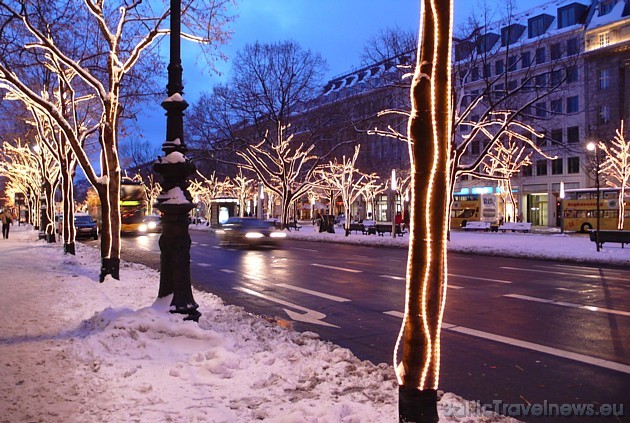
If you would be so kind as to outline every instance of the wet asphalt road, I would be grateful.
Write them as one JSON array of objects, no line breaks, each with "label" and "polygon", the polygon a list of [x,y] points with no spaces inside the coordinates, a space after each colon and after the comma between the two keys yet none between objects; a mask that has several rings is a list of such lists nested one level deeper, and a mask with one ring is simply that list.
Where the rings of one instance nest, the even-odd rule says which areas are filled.
[{"label": "wet asphalt road", "polygon": [[[583,404],[594,404],[596,412],[601,404],[623,404],[626,418],[572,417],[568,421],[630,421],[630,270],[532,260],[449,254],[449,285],[442,341],[441,389],[487,404]],[[281,249],[235,249],[219,247],[213,233],[191,231],[191,277],[196,287],[216,294],[230,304],[238,305],[253,313],[291,321],[294,329],[318,332],[322,338],[348,348],[361,359],[390,363],[403,309],[406,250],[401,249],[287,240]],[[124,238],[123,258],[159,268],[158,235]],[[521,421],[559,421],[559,418],[520,416]]]}]

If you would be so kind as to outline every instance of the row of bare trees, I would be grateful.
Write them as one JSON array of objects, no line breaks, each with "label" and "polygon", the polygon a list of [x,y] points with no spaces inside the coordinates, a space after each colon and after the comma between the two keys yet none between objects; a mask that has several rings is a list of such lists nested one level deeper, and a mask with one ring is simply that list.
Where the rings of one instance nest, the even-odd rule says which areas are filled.
[{"label": "row of bare trees", "polygon": [[[73,213],[71,194],[73,167],[76,162],[99,195],[102,209],[101,266],[101,281],[109,274],[118,279],[120,254],[120,207],[119,203],[121,172],[119,153],[119,137],[127,119],[133,118],[144,100],[156,101],[156,94],[161,93],[154,69],[162,67],[157,42],[168,32],[169,2],[165,0],[142,2],[91,0],[71,2],[43,0],[24,1],[16,0],[0,0],[0,91],[21,103],[36,126],[40,147],[49,149],[59,162],[64,199],[64,216],[67,229],[72,227],[71,221]],[[210,65],[221,55],[216,48],[227,39],[226,25],[232,19],[227,13],[228,0],[182,0],[182,22],[187,38],[199,42]],[[70,228],[64,240],[67,245],[75,241]],[[99,157],[95,166],[94,153]]]}]

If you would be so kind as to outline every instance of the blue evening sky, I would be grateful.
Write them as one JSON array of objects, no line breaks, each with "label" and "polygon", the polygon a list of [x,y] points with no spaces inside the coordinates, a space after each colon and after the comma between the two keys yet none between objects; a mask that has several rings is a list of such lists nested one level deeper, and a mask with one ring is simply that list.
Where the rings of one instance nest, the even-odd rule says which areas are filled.
[{"label": "blue evening sky", "polygon": [[[216,65],[222,72],[221,76],[209,72],[198,58],[198,49],[190,42],[182,41],[182,57],[184,72],[184,97],[191,106],[198,100],[200,91],[209,91],[214,84],[224,81],[230,71],[230,59],[247,44],[253,43],[257,40],[263,43],[290,40],[294,40],[304,48],[321,53],[329,67],[327,79],[350,71],[360,65],[360,56],[367,41],[382,29],[396,27],[418,31],[420,0],[237,0],[235,11],[238,16],[231,26],[234,35],[229,43],[221,48],[228,57],[228,62]],[[139,120],[143,136],[159,147],[164,141],[166,122],[163,109],[158,105],[154,107],[149,105]],[[466,20],[474,6],[480,4],[471,0],[455,0],[455,26]],[[166,69],[164,69],[164,87],[166,84]]]}]

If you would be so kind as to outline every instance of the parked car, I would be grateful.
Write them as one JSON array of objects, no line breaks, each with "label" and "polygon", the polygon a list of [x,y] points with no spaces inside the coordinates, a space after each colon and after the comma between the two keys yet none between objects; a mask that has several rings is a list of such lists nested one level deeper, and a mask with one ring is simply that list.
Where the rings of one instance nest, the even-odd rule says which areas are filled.
[{"label": "parked car", "polygon": [[98,230],[96,222],[92,219],[90,215],[86,213],[76,213],[74,216],[74,223],[76,231],[76,238],[88,237],[98,240]]},{"label": "parked car", "polygon": [[143,218],[143,222],[142,222],[137,230],[141,233],[161,233],[162,230],[161,217],[156,215],[148,215]]},{"label": "parked car", "polygon": [[281,241],[286,237],[286,233],[276,229],[272,222],[264,221],[255,218],[243,217],[230,217],[216,233],[219,239],[221,245],[231,245],[251,247],[266,245],[273,246],[279,246]]}]

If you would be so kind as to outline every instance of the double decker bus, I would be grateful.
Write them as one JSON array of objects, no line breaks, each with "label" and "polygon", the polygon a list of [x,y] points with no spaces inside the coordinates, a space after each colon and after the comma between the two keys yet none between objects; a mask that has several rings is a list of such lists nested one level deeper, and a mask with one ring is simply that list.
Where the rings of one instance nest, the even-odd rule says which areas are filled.
[{"label": "double decker bus", "polygon": [[481,221],[493,223],[498,223],[500,219],[500,195],[491,193],[455,193],[453,196],[453,201],[451,209],[451,228],[460,228],[466,226],[467,223],[473,221]]},{"label": "double decker bus", "polygon": [[[145,191],[143,186],[139,183],[125,179],[121,180],[120,194],[121,228],[121,233],[133,233],[137,232],[145,217],[147,208]],[[100,201],[95,189],[92,186],[88,191],[87,195],[88,203],[88,212],[98,224],[102,224]]]},{"label": "double decker bus", "polygon": [[121,227],[121,233],[133,233],[138,232],[140,225],[141,225],[146,214],[146,197],[144,187],[139,183],[123,180],[121,184],[120,193]]},{"label": "double decker bus", "polygon": [[[582,188],[580,189],[569,189],[565,191],[565,197],[562,203],[563,229],[567,231],[574,231],[585,232],[597,228],[597,188]],[[619,215],[619,188],[612,188],[607,187],[600,188],[599,215],[600,230],[617,230]],[[630,190],[626,190],[624,197],[626,206],[624,220],[624,230],[630,230]]]}]

